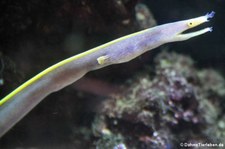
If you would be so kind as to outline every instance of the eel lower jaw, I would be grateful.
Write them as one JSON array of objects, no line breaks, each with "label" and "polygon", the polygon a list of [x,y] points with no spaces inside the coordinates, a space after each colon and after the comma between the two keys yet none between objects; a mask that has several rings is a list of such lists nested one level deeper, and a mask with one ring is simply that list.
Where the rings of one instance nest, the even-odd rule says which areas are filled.
[{"label": "eel lower jaw", "polygon": [[189,33],[181,34],[177,34],[175,38],[175,41],[181,41],[189,39],[193,37],[194,37],[204,34],[208,32],[212,32],[213,30],[213,28],[212,27],[209,27],[205,28],[201,30]]}]

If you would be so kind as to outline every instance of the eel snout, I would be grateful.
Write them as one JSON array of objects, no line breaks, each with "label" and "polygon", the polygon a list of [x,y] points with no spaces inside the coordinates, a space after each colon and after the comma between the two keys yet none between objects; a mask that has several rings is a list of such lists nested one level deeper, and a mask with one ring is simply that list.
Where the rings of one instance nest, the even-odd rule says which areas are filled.
[{"label": "eel snout", "polygon": [[210,21],[210,19],[214,17],[215,13],[214,11],[211,12],[206,14],[206,15],[191,19],[183,21],[182,24],[183,22],[185,26],[184,28],[181,32],[177,34],[176,40],[181,40],[179,41],[186,40],[193,37],[198,36],[207,32],[212,32],[213,30],[213,28],[212,27],[208,27],[200,30],[188,33],[181,34],[185,31],[189,29],[193,28],[202,24],[206,22]]}]

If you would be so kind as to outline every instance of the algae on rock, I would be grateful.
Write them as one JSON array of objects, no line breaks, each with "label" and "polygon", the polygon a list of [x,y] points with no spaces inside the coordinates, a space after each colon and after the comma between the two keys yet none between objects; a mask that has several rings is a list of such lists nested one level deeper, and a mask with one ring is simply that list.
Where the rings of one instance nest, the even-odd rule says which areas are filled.
[{"label": "algae on rock", "polygon": [[[209,69],[200,70],[194,67],[194,61],[189,57],[173,53],[162,52],[155,59],[155,74],[151,78],[148,74],[144,74],[134,79],[127,86],[128,90],[124,91],[124,95],[114,97],[103,102],[101,106],[101,111],[99,115],[101,118],[94,122],[100,123],[104,124],[104,129],[108,130],[112,136],[118,135],[122,136],[125,145],[129,148],[136,148],[140,149],[157,148],[180,147],[178,143],[185,142],[199,142],[206,143],[207,141],[213,143],[220,143],[225,136],[223,132],[225,131],[224,123],[225,123],[223,112],[225,103],[225,80],[219,73],[213,70]],[[104,145],[104,133],[99,137],[99,141],[103,147]],[[104,130],[92,128],[96,131],[102,132]]]}]

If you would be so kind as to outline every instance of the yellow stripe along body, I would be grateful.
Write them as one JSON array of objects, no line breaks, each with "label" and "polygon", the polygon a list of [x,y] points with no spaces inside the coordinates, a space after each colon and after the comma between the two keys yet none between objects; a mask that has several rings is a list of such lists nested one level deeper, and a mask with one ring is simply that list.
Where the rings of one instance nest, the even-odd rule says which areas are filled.
[{"label": "yellow stripe along body", "polygon": [[[128,35],[117,39],[82,53],[71,57],[60,62],[46,69],[23,84],[16,89],[1,100],[0,101],[0,137],[2,136],[21,119],[34,107],[43,99],[49,94],[58,90],[74,82],[90,71],[104,67],[113,64],[121,63],[126,62],[140,55],[145,52],[155,48],[165,43],[187,40],[187,39],[203,34],[207,32],[212,31],[212,28],[207,28],[194,32],[190,33],[182,34],[181,33],[188,29],[196,26],[208,21],[208,19],[213,17],[214,11],[204,16],[199,17],[195,18],[162,25],[158,26]],[[194,26],[190,26],[190,24],[194,24]]]},{"label": "yellow stripe along body", "polygon": [[[85,56],[98,51],[102,49],[107,47],[108,46],[117,43],[115,42],[119,42],[125,39],[127,39],[133,36],[137,35],[146,31],[147,30],[142,30],[144,31],[137,32],[123,37],[117,39],[110,42],[97,47],[84,52],[77,55],[73,56],[58,63],[46,69],[35,76],[29,80],[24,83],[2,99],[0,101],[0,106],[2,105],[13,97],[27,87],[33,83],[37,82],[36,81],[44,76],[50,72],[54,71],[55,69],[60,67],[66,64],[72,62],[70,61],[75,61],[75,60],[80,58],[85,57]],[[146,29],[148,30],[150,29]]]}]

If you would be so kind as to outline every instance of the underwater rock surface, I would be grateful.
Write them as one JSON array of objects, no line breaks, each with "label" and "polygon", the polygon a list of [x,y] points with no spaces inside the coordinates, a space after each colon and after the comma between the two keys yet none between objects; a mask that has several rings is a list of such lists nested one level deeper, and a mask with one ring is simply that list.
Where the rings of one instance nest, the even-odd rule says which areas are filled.
[{"label": "underwater rock surface", "polygon": [[100,148],[111,148],[120,143],[124,143],[127,148],[132,149],[142,149],[163,148],[167,149],[172,148],[179,148],[181,142],[192,143],[204,143],[208,142],[215,143],[219,143],[224,142],[225,134],[225,120],[223,115],[225,99],[225,81],[219,73],[210,69],[206,69],[200,70],[194,67],[194,61],[189,57],[173,53],[164,52],[155,57],[155,73],[153,77],[145,73],[130,81],[125,88],[124,95],[118,96],[103,102],[101,107],[100,114],[96,118],[93,128],[95,133],[99,138],[97,145]]}]

